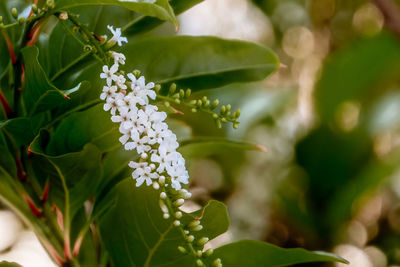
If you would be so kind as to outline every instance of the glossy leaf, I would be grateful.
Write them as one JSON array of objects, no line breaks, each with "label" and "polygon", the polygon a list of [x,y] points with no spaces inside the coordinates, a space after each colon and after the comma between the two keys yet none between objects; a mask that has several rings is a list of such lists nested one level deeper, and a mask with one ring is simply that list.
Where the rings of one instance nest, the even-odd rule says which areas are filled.
[{"label": "glossy leaf", "polygon": [[[125,26],[122,30],[125,34],[130,35],[136,35],[147,32],[164,23],[162,20],[152,17],[145,16],[141,16]],[[170,4],[173,9],[175,14],[178,15],[189,9],[199,3],[203,2],[205,0],[170,0]]]},{"label": "glossy leaf", "polygon": [[70,208],[71,218],[82,206],[85,201],[96,192],[96,190],[102,176],[101,159],[102,154],[98,148],[92,144],[89,143],[84,146],[81,151],[68,153],[59,155],[52,155],[45,153],[46,149],[47,143],[50,138],[48,132],[43,130],[35,139],[30,146],[32,152],[45,158],[51,163],[45,171],[49,177],[52,184],[53,192],[51,192],[54,199],[59,207],[64,207],[64,198],[65,190],[62,185],[63,181],[66,184],[70,198],[69,204]]},{"label": "glossy leaf", "polygon": [[346,260],[336,255],[324,252],[313,252],[298,248],[288,249],[281,248],[270,244],[257,241],[245,240],[226,245],[216,249],[214,252],[215,256],[221,258],[224,266],[235,267],[240,267],[244,266],[249,267],[276,267],[289,266],[300,263],[321,262],[335,262],[348,263]]},{"label": "glossy leaf", "polygon": [[[135,185],[135,181],[128,179],[119,184],[115,189],[116,191],[117,203],[104,217],[100,223],[101,234],[115,266],[161,266],[161,265],[173,267],[184,266],[190,267],[196,265],[193,256],[183,254],[178,251],[177,246],[185,244],[182,234],[177,228],[173,226],[173,219],[166,220],[162,218],[162,213],[159,206],[159,193],[151,187],[142,186],[138,189]],[[212,238],[221,234],[226,231],[229,225],[225,206],[217,201],[212,201],[204,208],[203,212],[202,225],[205,227],[197,234],[203,236],[208,236]],[[193,215],[185,215],[184,217],[190,216],[193,221]],[[196,212],[194,216],[200,216]]]},{"label": "glossy leaf", "polygon": [[[122,68],[128,71],[140,69],[147,80],[163,84],[177,83],[180,87],[193,89],[193,91],[219,87],[230,83],[262,80],[277,69],[279,65],[279,61],[275,54],[268,48],[252,43],[234,40],[225,40],[214,37],[173,36],[171,37],[151,38],[137,41],[123,47],[121,51],[127,55],[126,65]],[[102,88],[103,81],[97,78],[102,69],[98,63],[84,70],[77,80],[89,80],[94,88]]]},{"label": "glossy leaf", "polygon": [[58,0],[56,3],[56,9],[65,9],[78,6],[91,5],[116,5],[121,6],[133,11],[143,14],[143,15],[156,17],[160,19],[170,21],[176,25],[179,25],[173,11],[167,0]]},{"label": "glossy leaf", "polygon": [[266,151],[262,146],[250,143],[234,141],[224,139],[220,138],[210,137],[203,137],[201,138],[196,138],[182,141],[178,150],[185,158],[204,157],[221,153],[230,152],[234,153],[236,151],[247,150],[251,150]]},{"label": "glossy leaf", "polygon": [[65,91],[63,92],[50,83],[43,69],[38,62],[38,51],[37,47],[32,46],[23,49],[22,52],[25,63],[25,78],[26,80],[25,85],[22,91],[26,113],[30,115],[33,115],[39,112],[52,109],[67,102],[67,96],[74,91],[78,90],[79,86],[71,90]]}]

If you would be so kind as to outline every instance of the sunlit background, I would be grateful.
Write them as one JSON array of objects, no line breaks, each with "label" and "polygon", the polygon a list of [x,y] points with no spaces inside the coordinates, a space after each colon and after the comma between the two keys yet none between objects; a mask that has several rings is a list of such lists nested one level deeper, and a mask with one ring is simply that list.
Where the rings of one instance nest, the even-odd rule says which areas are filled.
[{"label": "sunlit background", "polygon": [[[392,48],[400,50],[396,35],[385,29],[384,17],[379,8],[369,1],[353,0],[207,0],[180,16],[180,35],[213,35],[225,38],[247,40],[271,47],[279,56],[282,64],[278,72],[263,82],[246,85],[236,84],[208,92],[210,97],[223,99],[242,111],[239,130],[226,128],[222,131],[215,129],[212,121],[197,114],[188,115],[185,119],[193,135],[225,135],[232,139],[254,142],[266,148],[267,152],[237,152],[189,161],[193,199],[185,208],[193,210],[212,198],[224,201],[228,206],[231,222],[230,231],[210,242],[209,246],[217,246],[239,239],[259,239],[284,247],[302,247],[313,250],[325,250],[337,253],[351,262],[350,267],[369,267],[400,266],[400,168],[399,146],[400,142],[400,95],[398,75],[399,65],[389,66],[378,59]],[[4,209],[0,214],[0,260],[14,261],[26,266],[54,266],[31,231],[12,213]],[[171,27],[167,25],[152,34],[161,34],[171,31]]]}]

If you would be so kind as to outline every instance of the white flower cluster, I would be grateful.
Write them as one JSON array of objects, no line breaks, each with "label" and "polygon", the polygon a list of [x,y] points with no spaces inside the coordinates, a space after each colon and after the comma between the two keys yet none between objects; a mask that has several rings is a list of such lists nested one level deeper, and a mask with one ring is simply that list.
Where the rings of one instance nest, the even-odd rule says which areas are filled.
[{"label": "white flower cluster", "polygon": [[126,150],[136,150],[141,157],[141,162],[130,162],[129,166],[134,169],[132,176],[136,181],[136,185],[140,187],[145,181],[147,185],[153,185],[157,190],[160,184],[170,185],[176,190],[181,190],[181,184],[188,184],[189,178],[188,173],[185,167],[185,161],[181,154],[175,150],[179,147],[176,136],[172,131],[168,129],[168,125],[164,121],[167,116],[165,112],[159,112],[157,106],[149,104],[149,98],[155,100],[156,94],[153,89],[155,85],[151,82],[146,84],[144,76],[137,78],[132,72],[126,75],[128,79],[122,74],[118,74],[119,65],[125,63],[125,57],[122,53],[110,52],[115,62],[110,68],[107,65],[103,66],[103,72],[99,77],[105,79],[107,85],[103,87],[103,91],[99,98],[106,101],[104,108],[105,111],[110,111],[112,115],[111,120],[116,123],[120,123],[119,130],[122,134],[119,140],[124,146]]}]

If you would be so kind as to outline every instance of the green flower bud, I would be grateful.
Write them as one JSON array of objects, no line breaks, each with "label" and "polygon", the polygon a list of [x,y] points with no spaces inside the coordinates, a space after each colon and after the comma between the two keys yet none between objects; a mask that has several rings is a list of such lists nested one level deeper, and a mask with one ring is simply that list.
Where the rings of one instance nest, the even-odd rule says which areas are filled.
[{"label": "green flower bud", "polygon": [[25,21],[26,21],[24,17],[22,17],[18,19],[18,23],[21,24],[25,23]]},{"label": "green flower bud", "polygon": [[207,237],[202,237],[200,240],[199,238],[198,245],[202,246],[206,244],[209,240],[209,238]]},{"label": "green flower bud", "polygon": [[203,96],[202,99],[203,102],[206,102],[207,101],[207,97],[205,96]]},{"label": "green flower bud", "polygon": [[54,8],[54,0],[47,0],[46,2],[46,6],[51,9]]},{"label": "green flower bud", "polygon": [[202,255],[202,251],[201,250],[197,250],[196,252],[196,256],[199,257],[203,256]]},{"label": "green flower bud", "polygon": [[215,100],[214,100],[212,104],[212,108],[216,108],[219,104],[219,100],[217,99]]},{"label": "green flower bud", "polygon": [[170,103],[167,101],[165,101],[164,104],[166,107],[170,107]]},{"label": "green flower bud", "polygon": [[180,89],[179,94],[179,95],[182,99],[183,97],[184,99],[185,93],[183,89]]},{"label": "green flower bud", "polygon": [[182,216],[182,212],[179,211],[175,213],[175,218],[180,219]]},{"label": "green flower bud", "polygon": [[180,104],[181,100],[180,102],[180,99],[176,98],[175,101],[175,103]]},{"label": "green flower bud", "polygon": [[154,90],[155,88],[156,93],[160,93],[159,92],[161,89],[161,85],[160,84],[156,84]]},{"label": "green flower bud", "polygon": [[202,254],[206,257],[208,257],[212,255],[214,251],[213,249],[209,249],[207,250]]},{"label": "green flower bud", "polygon": [[204,266],[203,262],[199,259],[196,261],[197,266],[202,267],[200,266]]},{"label": "green flower bud", "polygon": [[194,227],[198,225],[200,225],[200,221],[198,220],[194,220],[190,222],[188,226],[190,227]]},{"label": "green flower bud", "polygon": [[177,227],[181,225],[179,224],[181,224],[179,220],[175,220],[173,223],[173,225]]},{"label": "green flower bud", "polygon": [[229,111],[231,110],[231,105],[229,104],[226,106],[226,110]]},{"label": "green flower bud", "polygon": [[180,98],[180,97],[179,93],[174,93],[176,94],[172,95],[172,98]]},{"label": "green flower bud", "polygon": [[180,252],[184,254],[188,253],[187,252],[187,251],[184,247],[180,246],[177,247]]},{"label": "green flower bud", "polygon": [[216,267],[222,267],[222,262],[220,258],[216,258],[218,259],[214,260],[213,265]]},{"label": "green flower bud", "polygon": [[187,242],[192,243],[194,240],[195,239],[193,235],[190,235],[186,237]]},{"label": "green flower bud", "polygon": [[177,199],[174,203],[174,205],[178,207],[183,205],[184,203],[184,199]]},{"label": "green flower bud", "polygon": [[136,69],[137,70],[135,70],[131,73],[137,78],[139,78],[141,74],[141,71]]},{"label": "green flower bud", "polygon": [[235,111],[236,115],[236,119],[237,118],[240,116],[241,112],[240,108],[239,110],[238,108],[236,112]]},{"label": "green flower bud", "polygon": [[226,108],[223,104],[220,109],[221,114],[224,114],[226,112]]},{"label": "green flower bud", "polygon": [[169,95],[175,94],[173,93],[175,92],[177,87],[175,83],[172,83],[170,86],[169,91]]},{"label": "green flower bud", "polygon": [[221,129],[222,127],[221,122],[218,120],[216,120],[217,128]]},{"label": "green flower bud", "polygon": [[194,105],[196,105],[197,101],[198,100],[191,100],[189,103],[189,104]]},{"label": "green flower bud", "polygon": [[238,129],[238,124],[234,123],[233,126],[234,129]]},{"label": "green flower bud", "polygon": [[198,99],[196,105],[199,107],[203,106],[202,105],[202,100],[199,99],[199,101]]},{"label": "green flower bud", "polygon": [[226,118],[221,118],[221,122],[226,123],[227,122]]},{"label": "green flower bud", "polygon": [[206,102],[202,102],[204,103],[204,107],[208,107],[210,105],[210,101],[208,100],[204,101]]},{"label": "green flower bud", "polygon": [[191,93],[191,89],[187,89],[185,93],[186,97],[190,97]]},{"label": "green flower bud", "polygon": [[163,216],[164,219],[169,219],[170,215],[168,213],[164,213]]},{"label": "green flower bud", "polygon": [[212,115],[214,119],[218,119],[219,118],[218,114],[215,113]]},{"label": "green flower bud", "polygon": [[198,225],[194,227],[193,226],[192,231],[200,231],[204,228],[203,227],[202,225]]},{"label": "green flower bud", "polygon": [[192,108],[191,110],[194,114],[195,112],[196,114],[197,110],[196,108]]},{"label": "green flower bud", "polygon": [[12,8],[11,11],[11,13],[14,19],[17,19],[18,17],[18,12],[16,8]]}]

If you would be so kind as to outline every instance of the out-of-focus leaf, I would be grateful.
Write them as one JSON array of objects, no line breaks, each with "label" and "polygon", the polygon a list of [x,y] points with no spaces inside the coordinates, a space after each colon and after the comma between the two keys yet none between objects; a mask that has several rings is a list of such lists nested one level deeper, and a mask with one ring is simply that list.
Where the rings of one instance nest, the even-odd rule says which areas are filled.
[{"label": "out-of-focus leaf", "polygon": [[[183,266],[191,267],[196,265],[194,256],[184,255],[178,251],[177,246],[185,246],[186,242],[178,228],[173,226],[173,218],[166,220],[162,218],[162,213],[159,206],[159,192],[150,187],[145,186],[138,188],[135,186],[135,182],[131,179],[127,179],[119,184],[116,188],[117,203],[104,217],[100,222],[101,233],[111,257],[116,266],[158,266],[162,265],[174,267]],[[192,220],[201,213],[203,216],[201,222],[204,228],[196,234],[200,236],[216,237],[226,231],[229,225],[226,209],[224,205],[216,201],[212,201],[201,212],[197,212],[193,215],[185,214],[182,220]]]},{"label": "out-of-focus leaf", "polygon": [[[225,40],[213,37],[172,36],[174,37],[151,38],[135,42],[123,47],[122,52],[127,55],[127,59],[126,64],[123,68],[128,71],[136,69],[140,69],[147,80],[163,84],[177,83],[179,87],[190,88],[194,91],[199,90],[219,87],[230,83],[239,82],[246,82],[262,80],[278,68],[279,62],[275,54],[268,48],[252,43],[233,40]],[[101,71],[101,67],[98,63],[87,68],[83,72],[77,79],[90,81],[94,88],[102,88],[103,82],[97,77]]]},{"label": "out-of-focus leaf", "polygon": [[298,248],[292,249],[285,249],[270,244],[257,241],[245,240],[229,244],[216,249],[215,248],[214,256],[221,258],[223,265],[233,267],[240,267],[244,266],[249,267],[276,267],[289,266],[300,263],[321,262],[335,262],[348,263],[346,260],[336,255],[329,253],[317,251],[313,252]]},{"label": "out-of-focus leaf", "polygon": [[363,103],[367,102],[381,90],[379,83],[400,69],[400,43],[396,37],[385,33],[369,39],[364,39],[353,43],[347,48],[333,54],[324,69],[320,80],[317,85],[316,94],[316,102],[318,110],[323,120],[328,121],[332,121],[339,105],[345,101],[359,101]]},{"label": "out-of-focus leaf", "polygon": [[143,14],[143,15],[156,17],[162,20],[170,21],[176,25],[178,25],[178,23],[172,8],[169,4],[168,0],[106,0],[58,0],[56,3],[56,9],[65,9],[78,6],[91,5],[114,5],[121,6],[133,11]]},{"label": "out-of-focus leaf", "polygon": [[[128,35],[137,35],[149,31],[162,24],[163,22],[162,20],[152,17],[145,16],[141,16],[130,23],[121,30]],[[205,0],[170,0],[170,4],[173,9],[175,14],[178,15],[189,9],[195,5]]]},{"label": "out-of-focus leaf", "polygon": [[232,152],[244,150],[251,150],[266,151],[263,147],[259,145],[245,142],[241,142],[228,140],[222,138],[204,137],[198,137],[193,139],[187,140],[180,142],[180,147],[178,150],[185,158],[204,157],[220,153]]},{"label": "out-of-focus leaf", "polygon": [[11,119],[1,122],[0,123],[0,130],[4,129],[5,130],[10,133],[17,144],[19,146],[25,145],[32,141],[34,137],[34,133],[32,125],[32,120],[28,118],[20,117],[18,118]]}]

